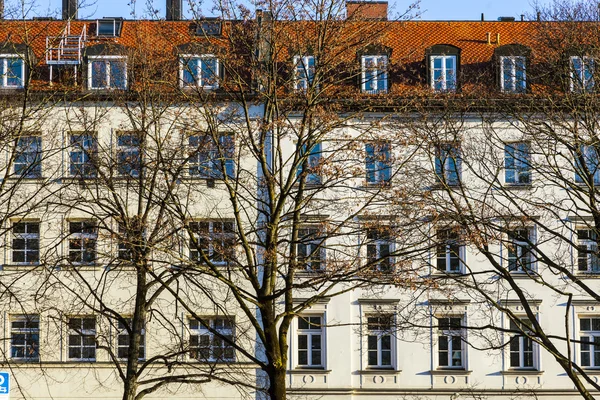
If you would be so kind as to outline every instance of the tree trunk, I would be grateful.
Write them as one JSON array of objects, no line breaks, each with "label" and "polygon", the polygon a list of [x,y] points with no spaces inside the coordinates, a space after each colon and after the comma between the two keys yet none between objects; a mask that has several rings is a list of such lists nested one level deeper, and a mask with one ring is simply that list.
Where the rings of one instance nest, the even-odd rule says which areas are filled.
[{"label": "tree trunk", "polygon": [[285,400],[287,395],[286,390],[286,371],[285,367],[279,366],[274,366],[268,373],[269,381],[269,385],[268,392],[270,400]]}]

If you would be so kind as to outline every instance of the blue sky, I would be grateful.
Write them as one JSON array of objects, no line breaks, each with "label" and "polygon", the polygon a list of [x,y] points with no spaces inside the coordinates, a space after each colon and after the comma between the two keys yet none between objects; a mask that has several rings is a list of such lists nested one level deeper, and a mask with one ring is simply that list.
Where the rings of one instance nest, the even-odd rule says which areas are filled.
[{"label": "blue sky", "polygon": [[[420,8],[422,13],[421,19],[428,20],[444,19],[479,20],[482,11],[485,15],[486,20],[495,20],[500,16],[513,16],[518,19],[521,13],[531,14],[533,9],[529,0],[421,0]],[[95,3],[83,9],[80,13],[80,18],[96,18],[106,16],[111,16],[131,18],[132,6],[132,0],[84,0],[86,4]],[[52,15],[59,15],[62,2],[61,0],[34,0],[37,4],[31,15],[43,16]],[[164,8],[165,0],[134,0],[135,10],[138,16],[142,15],[146,2],[150,1],[159,12],[159,16],[164,16]],[[399,12],[406,8],[408,1],[390,0],[390,4],[395,12]],[[184,0],[184,10],[187,10],[186,0]]]}]

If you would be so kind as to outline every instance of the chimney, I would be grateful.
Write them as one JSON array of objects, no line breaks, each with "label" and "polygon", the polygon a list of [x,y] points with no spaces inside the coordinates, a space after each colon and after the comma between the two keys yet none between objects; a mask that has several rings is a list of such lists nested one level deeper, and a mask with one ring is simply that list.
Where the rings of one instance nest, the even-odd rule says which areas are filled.
[{"label": "chimney", "polygon": [[4,19],[5,18],[4,13],[4,0],[0,0],[0,19]]},{"label": "chimney", "polygon": [[72,19],[74,20],[78,18],[78,0],[63,0],[62,3],[62,16],[63,20],[67,20]]},{"label": "chimney", "polygon": [[481,13],[481,21],[485,21],[485,18],[484,13]]},{"label": "chimney", "polygon": [[358,1],[347,1],[346,3],[347,19],[362,20],[372,20],[387,21],[388,17],[388,1]]},{"label": "chimney", "polygon": [[182,0],[166,0],[166,20],[171,21],[175,21],[182,20]]}]

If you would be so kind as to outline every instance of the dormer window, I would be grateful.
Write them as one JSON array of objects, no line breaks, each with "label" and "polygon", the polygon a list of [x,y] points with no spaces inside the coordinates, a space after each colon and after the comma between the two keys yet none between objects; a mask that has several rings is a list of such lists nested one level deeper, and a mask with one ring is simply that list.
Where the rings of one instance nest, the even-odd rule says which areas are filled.
[{"label": "dormer window", "polygon": [[294,88],[297,90],[307,90],[312,83],[314,79],[315,71],[315,56],[294,56]]},{"label": "dormer window", "polygon": [[96,25],[96,35],[103,37],[115,37],[120,36],[122,25],[122,19],[112,18],[107,18],[103,19],[97,20]]},{"label": "dormer window", "polygon": [[502,92],[509,93],[525,93],[526,89],[526,58],[522,56],[500,56],[500,72],[501,78],[500,83]]},{"label": "dormer window", "polygon": [[388,57],[385,55],[366,55],[361,57],[361,68],[362,72],[361,77],[361,88],[362,92],[372,94],[383,93],[387,92],[388,84],[388,76],[387,71]]},{"label": "dormer window", "polygon": [[127,89],[127,60],[125,56],[88,56],[88,88],[94,90],[123,90]]},{"label": "dormer window", "polygon": [[216,89],[219,85],[219,60],[213,54],[206,54],[204,55],[182,55],[180,59],[180,77],[181,87],[200,87],[206,89]]},{"label": "dormer window", "polygon": [[426,50],[429,86],[436,92],[441,92],[456,91],[458,84],[458,78],[460,63],[460,49],[454,46],[448,45],[434,45]]},{"label": "dormer window", "polygon": [[457,72],[457,67],[456,56],[452,55],[437,55],[430,57],[431,80],[430,84],[432,89],[436,91],[452,91],[456,90]]},{"label": "dormer window", "polygon": [[0,54],[0,71],[1,75],[0,86],[2,88],[21,88],[24,86],[25,68],[25,63],[22,55],[14,54]]},{"label": "dormer window", "polygon": [[527,89],[527,82],[526,71],[528,62],[531,56],[531,50],[529,47],[516,43],[498,46],[494,51],[494,62],[496,69],[496,78],[497,84],[501,92],[515,94],[526,93]]},{"label": "dormer window", "polygon": [[595,81],[594,83],[595,62],[592,57],[584,56],[570,56],[570,89],[572,92],[585,93],[590,93],[594,91]]}]

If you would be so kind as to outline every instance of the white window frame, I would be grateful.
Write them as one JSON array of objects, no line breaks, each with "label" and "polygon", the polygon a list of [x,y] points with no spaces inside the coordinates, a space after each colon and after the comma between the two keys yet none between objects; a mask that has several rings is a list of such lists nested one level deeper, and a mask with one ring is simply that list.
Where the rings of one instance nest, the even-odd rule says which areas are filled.
[{"label": "white window frame", "polygon": [[[365,163],[366,181],[367,185],[377,185],[390,184],[392,179],[392,152],[391,143],[388,141],[370,141],[365,144]],[[373,150],[372,156],[369,155],[369,146],[371,146]],[[372,174],[373,179],[369,181],[369,174]],[[371,163],[372,170],[369,168]]]},{"label": "white window frame", "polygon": [[[23,220],[16,220],[11,223],[11,237],[13,241],[11,243],[11,259],[13,264],[18,265],[38,265],[40,262],[41,248],[41,221]],[[30,233],[28,228],[26,233],[15,233],[14,229],[17,224],[24,224],[27,226],[34,224],[38,225],[38,233]],[[27,261],[19,262],[15,261],[15,251],[24,252],[24,258],[27,259],[27,254],[33,252],[33,253],[37,252],[37,260],[29,262]],[[14,245],[14,241],[20,239],[25,239],[25,245],[24,249],[15,249]],[[27,247],[28,242],[37,240],[37,249]]]},{"label": "white window frame", "polygon": [[[314,272],[324,271],[326,267],[326,242],[321,231],[326,228],[322,225],[314,225],[308,224],[299,227],[298,231],[297,256],[299,271]],[[304,236],[314,236],[314,239],[306,240],[302,241]],[[304,246],[305,250],[303,252],[307,257],[301,257],[301,246]],[[319,264],[318,268],[313,267],[313,263],[318,263]]]},{"label": "white window frame", "polygon": [[[325,369],[326,363],[326,356],[325,339],[326,335],[325,322],[325,314],[301,314],[296,317],[295,322],[296,326],[295,343],[295,367],[302,369]],[[312,346],[315,340],[319,340],[320,350],[320,358],[317,363],[313,359]],[[307,336],[307,349],[300,349],[300,336]],[[307,355],[307,364],[300,364],[300,351],[306,351]],[[320,320],[318,328],[311,327],[310,318],[319,318]],[[301,323],[300,319],[305,319],[309,328],[300,328]],[[317,339],[315,338],[321,336]]]},{"label": "white window frame", "polygon": [[[117,55],[103,55],[101,56],[88,56],[88,67],[87,69],[88,73],[87,80],[88,85],[88,89],[93,90],[128,90],[128,63],[127,56]],[[123,60],[124,64],[124,88],[111,88],[111,73],[110,62],[115,60]],[[93,71],[92,65],[94,61],[104,61],[106,65],[106,86],[100,87],[95,87],[92,85],[93,79],[92,75]]]},{"label": "white window frame", "polygon": [[[69,228],[68,247],[69,254],[68,259],[71,264],[76,265],[91,265],[96,263],[98,255],[97,252],[98,227],[96,221],[90,220],[68,220]],[[83,256],[87,251],[88,247],[84,246],[87,240],[93,242],[93,253],[94,259],[88,262],[84,261],[73,261],[71,257],[72,254],[78,254],[81,259],[83,260]],[[87,224],[94,227],[94,233],[84,232],[79,232],[71,233],[72,224]],[[74,246],[74,241],[79,241],[79,246]]]},{"label": "white window frame", "polygon": [[[578,323],[579,341],[579,364],[582,368],[589,369],[600,369],[600,362],[596,363],[595,360],[595,353],[600,354],[600,329],[594,329],[594,324],[593,320],[597,320],[600,321],[600,316],[596,315],[580,315],[577,322]],[[583,359],[584,347],[586,343],[590,347],[584,352],[589,354],[589,361],[588,365],[585,365]],[[582,330],[582,319],[589,319],[590,330]]]},{"label": "white window frame", "polygon": [[[510,370],[539,370],[539,345],[533,340],[524,335],[519,332],[511,332],[509,335],[509,342],[507,346],[508,358],[507,364]],[[512,353],[511,344],[514,337],[518,337],[518,342],[519,366],[512,366]],[[525,366],[525,343],[530,340],[532,347],[532,366]],[[517,316],[524,321],[528,321],[527,316]],[[508,322],[510,328],[513,323],[512,321],[509,317]]]},{"label": "white window frame", "polygon": [[[501,91],[505,93],[525,93],[527,88],[526,67],[526,57],[522,56],[500,56],[500,79]],[[510,88],[505,87],[505,74],[506,72],[510,73]],[[522,81],[517,80],[518,73],[517,67],[521,67],[522,64]],[[505,71],[505,61],[510,60],[510,71]]]},{"label": "white window frame", "polygon": [[[534,227],[520,227],[512,230],[511,232],[523,231],[524,229],[527,233],[529,242],[522,240],[511,240],[510,235],[507,235],[507,241],[505,246],[506,256],[506,268],[510,273],[523,274],[535,272],[537,264],[534,250],[536,239],[535,231]],[[516,261],[523,259],[523,247],[527,248],[530,255],[529,269],[524,269],[522,265],[517,265],[517,269],[510,270],[510,250],[509,246],[515,246],[516,256]]]},{"label": "white window frame", "polygon": [[[451,227],[447,228],[440,228],[436,230],[436,250],[435,271],[440,273],[457,274],[461,274],[465,272],[465,265],[464,263],[466,251],[466,247],[460,240],[460,234],[455,232]],[[458,254],[457,254],[459,265],[458,270],[451,270],[452,255],[452,243],[450,243],[453,239],[449,237],[444,237],[445,257],[444,255],[445,265],[444,271],[438,268],[438,262],[442,259],[440,256],[439,247],[441,247],[440,241],[440,237],[444,232],[455,233],[457,237],[456,239],[458,250]]]},{"label": "white window frame", "polygon": [[[98,332],[98,319],[94,316],[72,316],[68,318],[67,327],[67,359],[71,361],[96,361],[97,357],[97,353],[96,340]],[[80,358],[70,357],[69,352],[70,348],[79,348],[80,354],[83,355],[84,348],[91,348],[91,346],[84,344],[84,337],[88,337],[93,335],[94,339],[94,358]],[[75,330],[71,330],[70,323],[72,319],[77,319],[81,320],[80,331]],[[83,329],[83,320],[88,319],[94,319],[94,329]],[[76,335],[80,336],[81,340],[80,345],[71,345],[70,338],[71,335]]]},{"label": "white window frame", "polygon": [[[388,55],[363,55],[361,58],[361,91],[364,93],[374,94],[383,93],[387,93],[388,89]],[[367,78],[367,68],[375,72],[375,77],[369,81],[376,83],[374,84],[378,89],[374,90],[366,90]],[[373,65],[367,65],[368,60],[372,60]],[[383,88],[379,88],[381,82],[383,84]]]},{"label": "white window frame", "polygon": [[[25,135],[17,138],[13,168],[15,175],[24,178],[29,178],[38,179],[42,177],[43,171],[43,166],[42,162],[43,158],[43,138],[39,135]],[[24,163],[18,158],[24,155],[27,162]],[[36,142],[32,141],[29,143],[23,143],[33,138]],[[19,165],[22,170],[21,172],[16,171]]]},{"label": "white window frame", "polygon": [[[199,246],[201,246],[201,239],[200,234],[203,233],[207,234],[208,255],[209,259],[212,264],[222,266],[226,265],[231,261],[223,260],[214,260],[215,251],[216,251],[214,243],[218,243],[218,246],[222,247],[223,252],[228,251],[232,253],[231,257],[235,256],[234,248],[230,248],[228,242],[235,244],[236,236],[236,227],[234,219],[213,219],[209,220],[195,220],[190,222],[190,230],[194,233],[195,239]],[[200,254],[197,247],[193,246],[192,240],[190,237],[189,250],[189,255],[191,260],[197,261],[201,261]],[[208,224],[208,231],[200,232],[200,225],[205,223]],[[222,224],[222,232],[218,233],[215,233],[215,224]],[[231,232],[225,232],[226,224],[231,224],[232,229]],[[226,258],[227,254],[220,254],[221,257]]]},{"label": "white window frame", "polygon": [[[73,177],[89,178],[93,178],[97,176],[96,167],[93,160],[98,154],[98,149],[97,136],[95,133],[85,132],[71,132],[69,135],[69,175]],[[77,155],[77,161],[73,162],[74,155]],[[83,171],[83,173],[74,173],[75,170]],[[88,137],[87,141],[89,145],[86,145],[86,139],[81,139],[84,137]],[[91,170],[90,173],[86,173],[87,169]]]},{"label": "white window frame", "polygon": [[[570,56],[569,61],[570,91],[577,93],[591,93],[595,91],[595,82],[594,78],[595,68],[595,58],[588,56]],[[586,79],[585,74],[587,64],[591,70],[591,81]],[[582,67],[580,71],[575,70],[575,60],[579,60]]]},{"label": "white window frame", "polygon": [[[451,142],[447,143],[442,143],[435,146],[435,164],[434,166],[437,182],[441,184],[445,184],[451,186],[455,186],[460,185],[462,178],[462,147],[460,142]],[[455,170],[450,168],[452,161],[454,164]],[[456,173],[456,179],[451,179],[453,173]]]},{"label": "white window frame", "polygon": [[[371,271],[386,273],[390,273],[394,271],[394,258],[392,255],[395,249],[395,243],[391,236],[391,230],[389,227],[381,228],[367,228],[366,256],[366,260]],[[384,249],[387,245],[387,255],[384,255],[382,251],[382,246]],[[387,268],[382,264],[387,257],[388,264]],[[372,249],[375,250],[374,255]]]},{"label": "white window frame", "polygon": [[[204,362],[236,362],[236,351],[234,346],[227,345],[225,341],[195,319],[190,317],[188,320],[188,326],[190,338],[190,353],[188,353],[189,359]],[[233,342],[236,342],[235,329],[235,318],[231,316],[220,316],[209,316],[201,318],[206,321],[207,321],[212,329],[217,331],[224,336],[231,336]],[[232,348],[233,354],[232,358],[226,358],[224,357],[219,359],[214,357],[214,349],[217,348],[213,345],[215,338],[222,341],[222,346],[217,347],[223,351],[228,347]],[[205,336],[208,337],[209,343],[208,348],[210,353],[210,357],[206,359],[200,359],[199,356],[201,347],[200,342],[201,336]],[[227,320],[231,321],[231,329],[215,327],[215,322],[219,319]],[[191,345],[192,336],[197,336],[197,341],[198,345],[193,349]],[[197,357],[192,357],[191,351],[197,351]],[[192,328],[193,320],[197,324],[196,328]]]},{"label": "white window frame", "polygon": [[[143,133],[139,131],[125,131],[118,131],[116,139],[116,153],[117,172],[118,176],[135,178],[139,177],[142,172],[143,167],[142,138]],[[128,161],[129,171],[124,171],[125,165],[121,165],[121,154],[135,154],[136,152],[139,163],[135,166],[138,168],[130,168],[135,165]],[[130,136],[136,139],[137,136],[138,145],[123,145],[119,144],[120,137]]]},{"label": "white window frame", "polygon": [[[14,360],[35,362],[39,361],[40,355],[40,319],[38,314],[22,314],[18,315],[10,315],[10,359]],[[24,335],[24,344],[16,347],[23,349],[23,357],[17,357],[13,355],[15,346],[13,342],[14,335],[18,334]],[[37,355],[34,357],[27,357],[26,354],[29,348],[37,351]],[[14,322],[23,322],[24,326],[23,328],[15,328],[13,325]],[[31,323],[37,323],[37,329],[30,326]],[[37,335],[37,341],[31,337]]]},{"label": "white window frame", "polygon": [[[121,360],[126,360],[129,358],[126,356],[122,357],[118,354],[120,349],[129,349],[129,333],[124,325],[123,327],[121,320],[117,320],[116,327],[116,336],[115,334],[116,341],[115,345],[117,358]],[[146,334],[145,323],[141,331],[140,346],[138,354],[138,360],[145,360],[146,356]],[[129,325],[131,326],[132,317],[125,317]],[[126,344],[121,345],[120,338],[126,338]]]},{"label": "white window frame", "polygon": [[[183,54],[179,56],[179,67],[180,88],[199,87],[206,89],[217,89],[219,86],[219,79],[220,63],[219,58],[215,55],[210,53],[201,55],[195,54]],[[203,60],[208,60],[208,58],[215,61],[216,70],[212,72],[216,79],[210,84],[204,84],[202,76],[202,64]],[[195,81],[195,85],[184,83],[184,76],[186,67],[186,63],[193,60],[196,61],[196,70]]]},{"label": "white window frame", "polygon": [[[396,338],[393,332],[396,317],[395,313],[387,313],[383,314],[365,314],[366,331],[365,334],[366,341],[365,345],[366,353],[366,364],[368,369],[372,369],[395,370],[397,366],[396,347],[397,349]],[[369,326],[369,318],[374,318],[378,319],[385,318],[389,318],[390,324],[388,329],[371,329]],[[372,351],[376,351],[377,357],[377,364],[369,364],[369,353]],[[383,351],[390,351],[390,364],[388,365],[383,363]],[[369,347],[370,337],[376,337],[376,349],[370,349]],[[385,338],[388,338],[390,342],[390,349],[384,349],[383,342]]]},{"label": "white window frame", "polygon": [[[531,185],[533,178],[532,180],[531,149],[531,143],[527,141],[520,141],[514,142],[505,143],[504,150],[504,166],[505,172],[504,176],[505,184],[518,186],[519,185]],[[507,161],[509,160],[510,149],[512,149],[512,153],[513,167],[509,168]],[[509,171],[513,171],[514,181],[507,180]],[[520,182],[522,177],[528,176],[528,182]],[[526,152],[521,151],[520,146],[524,145]]]},{"label": "white window frame", "polygon": [[[316,58],[311,55],[299,56],[301,55],[297,55],[293,57],[293,67],[294,85],[294,89],[304,91],[308,90],[315,78],[316,66]],[[299,76],[298,71],[300,61],[302,64],[303,73]],[[314,61],[313,62],[313,69],[310,68],[310,60]]]},{"label": "white window frame", "polygon": [[[230,178],[235,178],[235,135],[231,132],[223,132],[218,135],[218,144],[215,144],[213,136],[207,133],[195,132],[187,136],[189,154],[187,162],[188,166],[187,171],[188,176],[196,178],[215,179],[225,179],[225,175]],[[195,146],[191,143],[194,139],[199,143]],[[222,167],[224,162],[225,170],[223,175]]]},{"label": "white window frame", "polygon": [[17,58],[21,60],[21,75],[20,84],[16,85],[8,85],[8,74],[6,73],[1,76],[2,80],[0,82],[1,88],[12,89],[19,89],[24,87],[24,82],[26,78],[25,73],[25,58],[23,54],[9,53],[4,54],[0,54],[0,60],[3,64],[2,67],[5,72],[8,70],[8,60],[11,59],[17,59]]},{"label": "white window frame", "polygon": [[[430,87],[435,91],[439,91],[443,92],[450,91],[456,91],[458,79],[457,74],[457,55],[451,54],[452,55],[436,54],[429,56],[430,68],[431,73],[430,74]],[[437,59],[442,60],[442,65],[440,71],[442,79],[438,80],[440,81],[442,87],[440,89],[436,89],[435,71],[434,64]],[[452,59],[453,81],[450,81],[452,87],[448,87],[449,80],[448,77],[449,70],[446,66],[446,60]]]},{"label": "white window frame", "polygon": [[[593,184],[600,184],[600,154],[598,154],[597,149],[598,145],[580,145],[580,150],[584,159],[585,164],[585,168],[589,171],[593,168]],[[575,183],[580,184],[586,183],[585,177],[579,174],[579,170],[584,169],[579,164],[578,154],[575,152],[575,161],[574,165],[575,171]]]},{"label": "white window frame", "polygon": [[[597,254],[598,249],[596,233],[587,227],[584,227],[576,229],[577,238],[576,257],[577,272],[582,273],[591,273],[595,274],[600,273],[600,259]],[[580,267],[584,262],[586,267],[585,269]]]},{"label": "white window frame", "polygon": [[[440,369],[466,370],[467,366],[467,348],[465,338],[466,338],[465,319],[465,314],[455,315],[444,315],[436,315],[437,323],[437,357],[435,357],[437,367]],[[442,350],[447,353],[448,365],[442,365],[440,362],[440,355],[443,351],[440,349],[441,337],[447,337],[447,350]],[[454,351],[460,351],[461,366],[456,366],[452,365]],[[460,337],[460,349],[457,350],[453,348],[453,337]],[[440,326],[440,319],[447,319],[449,323],[448,329],[442,329]],[[460,328],[453,330],[452,323],[453,318],[460,320]]]}]

